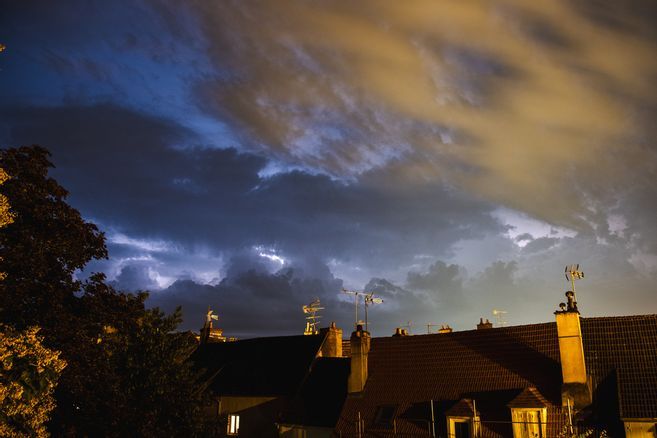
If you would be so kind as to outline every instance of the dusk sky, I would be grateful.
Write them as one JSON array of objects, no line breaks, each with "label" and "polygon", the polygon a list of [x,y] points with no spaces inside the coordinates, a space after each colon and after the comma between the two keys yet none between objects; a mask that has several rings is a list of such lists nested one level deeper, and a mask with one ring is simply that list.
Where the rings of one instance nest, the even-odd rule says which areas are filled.
[{"label": "dusk sky", "polygon": [[324,306],[323,325],[335,319],[348,335],[354,324],[353,298],[340,293],[341,288],[373,291],[385,300],[368,311],[373,336],[390,336],[396,327],[411,321],[413,333],[426,333],[428,323],[449,324],[456,330],[473,329],[481,316],[495,322],[491,309],[506,309],[508,325],[550,321],[568,286],[563,274],[565,264],[580,263],[586,278],[577,283],[577,296],[583,316],[657,313],[657,4],[654,0],[540,1],[387,0],[336,1],[3,1],[0,10],[0,95],[0,146],[40,144],[52,151],[53,175],[70,192],[69,203],[106,233],[110,260],[92,263],[80,277],[102,270],[120,290],[150,290],[150,304],[169,310],[182,304],[185,318],[182,328],[199,330],[208,304],[216,311],[226,335],[242,337],[302,333],[305,322],[301,307],[319,296]]}]

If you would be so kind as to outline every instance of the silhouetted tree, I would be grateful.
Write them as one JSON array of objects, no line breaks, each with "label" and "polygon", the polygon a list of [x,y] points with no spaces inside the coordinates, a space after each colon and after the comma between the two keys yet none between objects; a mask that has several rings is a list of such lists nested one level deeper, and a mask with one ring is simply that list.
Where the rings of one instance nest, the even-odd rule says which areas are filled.
[{"label": "silhouetted tree", "polygon": [[11,206],[14,222],[0,230],[0,272],[6,273],[6,279],[0,283],[0,321],[20,329],[34,325],[41,326],[45,345],[60,350],[67,364],[55,393],[57,405],[50,428],[53,433],[86,436],[192,436],[199,432],[196,421],[201,396],[196,389],[195,374],[186,360],[195,342],[188,336],[174,332],[181,319],[180,309],[168,316],[156,309],[147,309],[143,305],[148,293],[130,294],[118,292],[106,283],[104,275],[96,273],[83,283],[73,275],[91,260],[108,256],[103,233],[93,224],[83,220],[78,211],[66,203],[67,191],[47,174],[52,165],[47,149],[37,146],[0,150],[0,165],[10,177],[0,188]]}]

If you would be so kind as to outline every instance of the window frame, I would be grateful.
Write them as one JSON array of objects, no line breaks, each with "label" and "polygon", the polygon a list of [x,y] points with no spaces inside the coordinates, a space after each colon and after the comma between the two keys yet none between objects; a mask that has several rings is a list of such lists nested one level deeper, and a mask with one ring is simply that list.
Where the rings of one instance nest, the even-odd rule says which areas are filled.
[{"label": "window frame", "polygon": [[456,423],[468,423],[470,427],[470,438],[478,436],[477,431],[477,423],[474,417],[462,416],[447,416],[447,433],[449,438],[456,438]]}]

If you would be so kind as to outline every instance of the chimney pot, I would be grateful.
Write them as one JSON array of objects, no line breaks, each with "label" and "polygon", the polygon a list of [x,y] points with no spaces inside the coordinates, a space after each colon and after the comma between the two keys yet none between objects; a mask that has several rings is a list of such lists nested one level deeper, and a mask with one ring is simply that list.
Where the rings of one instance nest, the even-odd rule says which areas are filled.
[{"label": "chimney pot", "polygon": [[439,333],[441,334],[450,333],[453,331],[451,327],[448,325],[442,325],[440,329],[439,328]]},{"label": "chimney pot", "polygon": [[319,355],[323,357],[342,357],[342,329],[337,328],[335,322],[332,322],[328,328],[322,328],[319,332],[325,335],[325,337],[321,347]]},{"label": "chimney pot", "polygon": [[480,320],[479,324],[476,325],[477,330],[488,329],[492,329],[493,325],[487,318],[485,322],[484,323],[483,318],[480,318]]}]

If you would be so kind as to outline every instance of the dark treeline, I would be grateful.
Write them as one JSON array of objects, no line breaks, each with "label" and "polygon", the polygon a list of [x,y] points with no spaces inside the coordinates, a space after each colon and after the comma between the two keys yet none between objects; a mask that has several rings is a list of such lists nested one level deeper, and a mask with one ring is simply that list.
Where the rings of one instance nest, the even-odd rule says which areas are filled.
[{"label": "dark treeline", "polygon": [[55,391],[56,407],[48,424],[49,432],[56,436],[192,436],[204,434],[199,415],[202,399],[195,372],[186,359],[196,345],[193,337],[174,332],[181,319],[180,309],[168,316],[156,309],[146,309],[144,305],[147,293],[130,294],[116,290],[106,282],[103,274],[94,274],[84,281],[77,280],[74,274],[92,260],[108,257],[104,234],[93,224],[85,221],[77,210],[66,203],[67,191],[47,174],[52,166],[47,149],[37,146],[0,150],[0,166],[10,177],[1,187],[14,215],[13,222],[0,230],[0,271],[7,276],[0,284],[0,323],[19,330],[38,325],[45,347],[60,351],[67,363]]}]

